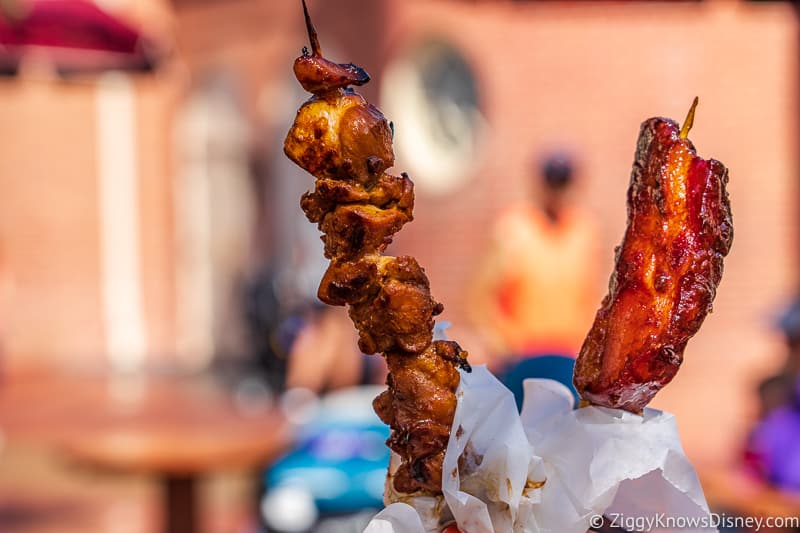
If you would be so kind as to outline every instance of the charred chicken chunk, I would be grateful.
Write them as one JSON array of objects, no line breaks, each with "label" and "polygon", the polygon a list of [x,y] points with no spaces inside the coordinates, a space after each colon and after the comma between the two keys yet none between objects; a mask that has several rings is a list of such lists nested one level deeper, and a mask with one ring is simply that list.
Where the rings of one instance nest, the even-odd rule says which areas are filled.
[{"label": "charred chicken chunk", "polygon": [[355,257],[368,253],[382,252],[392,241],[392,237],[410,218],[400,210],[395,208],[383,209],[372,205],[356,204],[344,204],[337,207],[325,216],[318,226],[323,233],[323,241],[325,245],[325,256],[330,259],[346,257]]},{"label": "charred chicken chunk", "polygon": [[405,175],[398,177],[384,173],[375,185],[368,190],[360,184],[346,181],[327,179],[317,180],[314,191],[306,193],[301,200],[301,206],[310,221],[316,223],[320,223],[328,213],[332,212],[337,206],[347,204],[367,204],[380,208],[396,208],[409,222],[412,218],[413,200],[413,185],[410,179]]},{"label": "charred chicken chunk", "polygon": [[405,493],[409,487],[416,484],[429,491],[441,490],[441,466],[450,433],[450,428],[457,403],[455,390],[459,382],[459,375],[454,365],[466,365],[465,354],[455,341],[434,341],[424,352],[415,357],[409,357],[404,353],[388,353],[386,357],[389,368],[389,390],[381,394],[373,403],[380,418],[394,429],[388,442],[389,446],[405,460],[395,475],[395,489]]},{"label": "charred chicken chunk", "polygon": [[441,313],[444,307],[431,297],[428,279],[415,260],[410,257],[401,257],[383,261],[379,268],[378,289],[373,298],[361,302],[352,304],[349,311],[350,316],[359,332],[359,348],[366,354],[396,350],[415,353],[424,351],[431,341],[434,322],[433,317]]}]

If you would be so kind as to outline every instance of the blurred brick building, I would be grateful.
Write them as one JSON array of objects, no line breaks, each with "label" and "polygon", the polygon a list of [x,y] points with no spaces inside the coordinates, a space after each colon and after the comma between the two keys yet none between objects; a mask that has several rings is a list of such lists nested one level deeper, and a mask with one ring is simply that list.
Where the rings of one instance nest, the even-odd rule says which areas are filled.
[{"label": "blurred brick building", "polygon": [[[415,254],[426,268],[455,338],[470,339],[464,294],[492,221],[505,206],[528,194],[531,156],[555,148],[568,148],[578,156],[583,179],[578,201],[598,217],[605,263],[598,265],[598,304],[625,221],[625,193],[639,123],[653,114],[681,119],[695,94],[702,98],[692,137],[701,154],[723,160],[730,169],[736,238],[713,314],[687,350],[685,368],[654,404],[677,413],[689,453],[700,460],[731,456],[751,413],[753,385],[776,363],[780,348],[769,328],[769,313],[792,294],[797,282],[798,25],[790,4],[733,2],[540,2],[425,0],[345,0],[309,2],[325,49],[337,59],[359,63],[374,76],[364,92],[395,121],[397,138],[426,139],[426,120],[414,114],[427,108],[391,88],[407,90],[397,73],[411,73],[443,47],[457,56],[452,78],[440,82],[472,87],[455,103],[474,110],[440,119],[453,140],[439,149],[449,168],[433,168],[398,146],[398,169],[409,169],[418,183],[417,219],[397,237],[394,251]],[[280,213],[296,210],[296,201],[274,194],[285,169],[304,188],[311,181],[283,163],[281,139],[303,96],[291,76],[291,63],[305,41],[298,2],[259,0],[122,0],[102,4],[152,35],[170,52],[153,73],[56,77],[34,56],[15,77],[0,79],[0,324],[4,366],[12,371],[43,367],[135,369],[153,367],[202,368],[216,352],[236,353],[241,342],[235,294],[240,280],[281,251]],[[713,418],[718,431],[713,435],[698,429]]]}]

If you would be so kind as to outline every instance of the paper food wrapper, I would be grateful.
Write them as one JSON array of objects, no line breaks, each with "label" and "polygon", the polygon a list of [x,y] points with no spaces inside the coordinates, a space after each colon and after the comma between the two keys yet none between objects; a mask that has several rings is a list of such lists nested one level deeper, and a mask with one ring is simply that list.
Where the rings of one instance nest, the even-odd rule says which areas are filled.
[{"label": "paper food wrapper", "polygon": [[670,414],[647,408],[641,416],[624,411],[592,406],[574,410],[572,393],[562,384],[548,379],[526,379],[523,412],[518,414],[513,395],[483,366],[461,374],[457,408],[444,461],[442,497],[411,496],[394,493],[389,478],[385,498],[388,506],[374,517],[363,533],[439,533],[444,526],[454,523],[465,533],[585,533],[604,514],[614,525],[631,530],[678,531],[661,526],[680,519],[681,533],[717,530],[713,528],[685,527],[687,523],[701,524],[711,516],[697,476],[682,449],[674,417]]}]

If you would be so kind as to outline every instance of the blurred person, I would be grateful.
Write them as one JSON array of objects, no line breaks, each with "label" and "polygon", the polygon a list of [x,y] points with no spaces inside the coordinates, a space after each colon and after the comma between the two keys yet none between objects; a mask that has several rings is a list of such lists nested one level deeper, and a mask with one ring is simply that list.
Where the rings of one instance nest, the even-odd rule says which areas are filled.
[{"label": "blurred person", "polygon": [[317,309],[297,335],[289,353],[288,368],[286,383],[287,388],[301,387],[317,392],[357,385],[376,383],[381,382],[380,357],[363,356],[357,347],[357,334],[344,308],[336,307],[325,307]]},{"label": "blurred person", "polygon": [[596,232],[593,220],[571,203],[570,195],[575,181],[574,164],[569,156],[555,155],[547,158],[538,167],[532,181],[539,193],[535,202],[528,201],[511,207],[501,215],[492,230],[490,244],[473,287],[472,319],[496,352],[514,357],[546,353],[567,355],[574,358],[589,328],[598,303],[596,281]]},{"label": "blurred person", "polygon": [[[533,169],[531,181],[536,194],[532,199],[510,207],[499,217],[492,230],[489,247],[472,288],[472,321],[485,337],[500,366],[509,366],[524,360],[544,355],[555,358],[526,364],[543,367],[532,371],[537,374],[541,372],[570,386],[574,359],[589,328],[598,303],[596,280],[596,232],[594,220],[573,204],[571,196],[576,176],[572,159],[568,155],[558,154],[547,157]],[[507,383],[513,391],[517,384],[521,394],[521,381],[512,376]],[[522,369],[523,377],[530,377],[529,370]]]},{"label": "blurred person", "polygon": [[758,387],[758,391],[760,406],[760,418],[765,417],[774,410],[792,403],[795,395],[796,385],[800,376],[800,297],[798,297],[783,311],[776,324],[777,328],[783,336],[786,348],[784,361],[779,371],[763,380]]},{"label": "blurred person", "polygon": [[289,310],[281,298],[276,286],[278,281],[274,268],[267,266],[259,269],[245,281],[243,293],[244,312],[249,338],[249,344],[259,368],[263,375],[270,390],[277,393],[284,391],[287,369],[288,353],[295,335],[296,325],[300,319],[296,314]]},{"label": "blurred person", "polygon": [[779,371],[763,380],[758,386],[759,408],[759,419],[749,436],[746,444],[745,457],[746,464],[755,474],[781,489],[796,491],[800,490],[800,296],[782,313],[776,325],[783,335],[786,346],[786,353],[784,361]]},{"label": "blurred person", "polygon": [[[250,280],[246,293],[246,312],[253,350],[270,388],[279,393],[291,388],[306,388],[318,394],[343,387],[380,382],[385,376],[381,358],[363,356],[357,347],[357,335],[344,308],[325,306],[313,296],[302,298],[295,291],[286,287],[287,280],[269,268]],[[287,290],[295,295],[290,297],[286,295]]]},{"label": "blurred person", "polygon": [[796,385],[790,403],[775,408],[766,415],[755,427],[749,438],[746,457],[750,466],[754,468],[757,474],[771,484],[783,490],[800,491],[800,391]]},{"label": "blurred person", "polygon": [[800,382],[795,381],[795,387],[788,403],[775,407],[758,422],[748,438],[745,456],[745,464],[753,473],[778,489],[794,492],[800,491]]}]

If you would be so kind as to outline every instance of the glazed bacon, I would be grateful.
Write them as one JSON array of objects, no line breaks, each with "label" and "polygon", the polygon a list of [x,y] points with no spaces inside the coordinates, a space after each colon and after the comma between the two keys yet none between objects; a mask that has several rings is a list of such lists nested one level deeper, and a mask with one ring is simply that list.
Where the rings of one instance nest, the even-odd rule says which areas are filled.
[{"label": "glazed bacon", "polygon": [[291,160],[316,177],[315,188],[303,196],[300,204],[308,219],[322,230],[326,257],[331,261],[318,290],[319,299],[330,305],[349,306],[349,314],[359,334],[359,348],[366,354],[384,353],[388,364],[388,390],[374,400],[375,411],[393,430],[387,443],[402,459],[393,477],[394,490],[401,493],[425,492],[432,494],[441,493],[442,463],[456,406],[455,393],[459,383],[458,367],[469,370],[465,353],[456,342],[431,340],[435,317],[444,308],[431,297],[428,277],[414,258],[385,256],[381,254],[404,224],[413,219],[414,185],[407,175],[395,176],[385,171],[394,164],[391,127],[380,111],[348,86],[365,84],[370,78],[363,69],[351,64],[336,64],[324,58],[304,1],[303,6],[312,50],[295,60],[294,71],[299,83],[314,95],[302,105],[284,143],[284,151]]},{"label": "glazed bacon", "polygon": [[698,330],[709,312],[723,271],[723,259],[729,251],[733,235],[731,212],[727,191],[728,171],[719,161],[699,158],[687,137],[697,103],[696,98],[682,129],[672,119],[652,118],[642,123],[628,193],[628,224],[622,244],[616,251],[616,265],[610,280],[609,293],[604,299],[576,362],[574,383],[581,397],[593,404],[640,412],[656,393],[674,377],[681,363],[687,342]]}]

